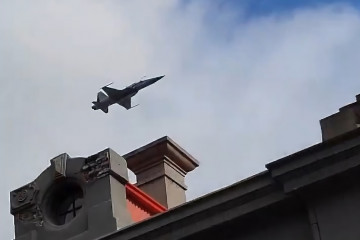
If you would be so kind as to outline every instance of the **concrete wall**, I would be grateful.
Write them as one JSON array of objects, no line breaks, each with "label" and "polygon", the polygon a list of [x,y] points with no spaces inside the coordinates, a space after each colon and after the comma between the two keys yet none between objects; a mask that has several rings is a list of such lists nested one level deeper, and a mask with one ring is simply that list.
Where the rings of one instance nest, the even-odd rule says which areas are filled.
[{"label": "concrete wall", "polygon": [[341,239],[352,240],[356,240],[360,239],[360,176],[359,171],[354,171],[347,174],[342,178],[335,178],[323,184],[320,184],[315,188],[308,192],[309,201],[309,205],[313,210],[318,224],[320,239],[323,240],[336,240]]}]

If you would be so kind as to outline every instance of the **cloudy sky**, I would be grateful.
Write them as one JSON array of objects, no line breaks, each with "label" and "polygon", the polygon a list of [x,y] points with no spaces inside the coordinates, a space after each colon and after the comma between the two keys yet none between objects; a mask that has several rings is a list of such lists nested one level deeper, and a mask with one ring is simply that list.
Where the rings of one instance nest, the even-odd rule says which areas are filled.
[{"label": "cloudy sky", "polygon": [[[87,156],[110,146],[121,155],[167,134],[200,161],[200,167],[187,176],[188,199],[192,199],[240,180],[265,169],[264,164],[317,143],[321,140],[319,120],[335,112],[340,107],[355,100],[355,95],[360,93],[360,5],[354,1],[293,1],[270,0],[256,1],[185,0],[123,1],[36,1],[0,0],[0,145],[2,178],[0,184],[0,215],[2,219],[1,239],[11,239],[13,235],[13,221],[9,211],[9,192],[33,180],[48,166],[51,158],[65,151],[72,156]],[[129,111],[113,105],[108,114],[92,110],[91,105],[100,87],[113,81],[116,88],[125,87],[145,75],[151,77],[166,74],[165,78],[136,95],[133,101],[141,105]]]}]

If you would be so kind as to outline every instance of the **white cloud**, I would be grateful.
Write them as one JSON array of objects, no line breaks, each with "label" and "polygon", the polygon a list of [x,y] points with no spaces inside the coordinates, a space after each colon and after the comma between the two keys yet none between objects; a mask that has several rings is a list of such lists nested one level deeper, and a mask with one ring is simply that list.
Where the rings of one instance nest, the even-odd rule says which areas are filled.
[{"label": "white cloud", "polygon": [[[201,166],[187,177],[189,199],[230,184],[264,169],[264,164],[320,141],[320,131],[318,120],[334,112],[343,105],[352,101],[359,90],[360,33],[360,16],[357,10],[344,6],[332,6],[296,11],[290,14],[254,18],[243,22],[235,21],[234,12],[227,9],[216,14],[215,7],[203,2],[183,6],[176,1],[162,0],[145,5],[143,1],[116,2],[76,1],[5,1],[0,4],[0,104],[2,111],[0,118],[0,147],[3,176],[1,183],[0,213],[4,218],[1,239],[10,239],[13,233],[12,218],[9,212],[8,192],[34,179],[49,163],[49,159],[63,152],[76,156],[86,156],[108,147],[123,154],[167,134],[201,161]],[[93,111],[90,107],[100,86],[112,81],[120,88],[138,80],[143,75],[152,76],[166,74],[164,79],[139,93],[133,100],[141,106],[129,111],[113,106],[108,115]]]}]

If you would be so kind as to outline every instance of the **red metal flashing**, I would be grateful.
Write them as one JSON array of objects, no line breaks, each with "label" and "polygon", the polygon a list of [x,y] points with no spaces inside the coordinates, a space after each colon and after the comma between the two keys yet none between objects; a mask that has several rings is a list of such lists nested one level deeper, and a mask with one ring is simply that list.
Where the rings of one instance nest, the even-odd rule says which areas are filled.
[{"label": "red metal flashing", "polygon": [[167,208],[163,206],[141,190],[133,184],[128,183],[125,185],[126,189],[126,195],[128,200],[149,214],[150,216],[155,214],[160,213],[167,211]]}]

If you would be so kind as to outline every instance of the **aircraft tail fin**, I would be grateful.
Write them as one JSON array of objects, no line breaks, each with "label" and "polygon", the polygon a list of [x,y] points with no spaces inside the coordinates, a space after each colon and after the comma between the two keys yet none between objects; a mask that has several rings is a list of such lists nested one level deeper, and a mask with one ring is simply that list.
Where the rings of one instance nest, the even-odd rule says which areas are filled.
[{"label": "aircraft tail fin", "polygon": [[97,98],[97,102],[101,102],[103,100],[107,98],[107,97],[104,93],[100,91],[99,93],[98,91]]},{"label": "aircraft tail fin", "polygon": [[103,111],[104,113],[108,113],[108,106],[104,107],[102,106],[101,102],[102,102],[107,98],[109,97],[104,94],[104,93],[100,91],[101,92],[98,92],[97,96],[97,100],[92,102],[94,105],[93,104],[92,109],[96,110],[99,109]]}]

